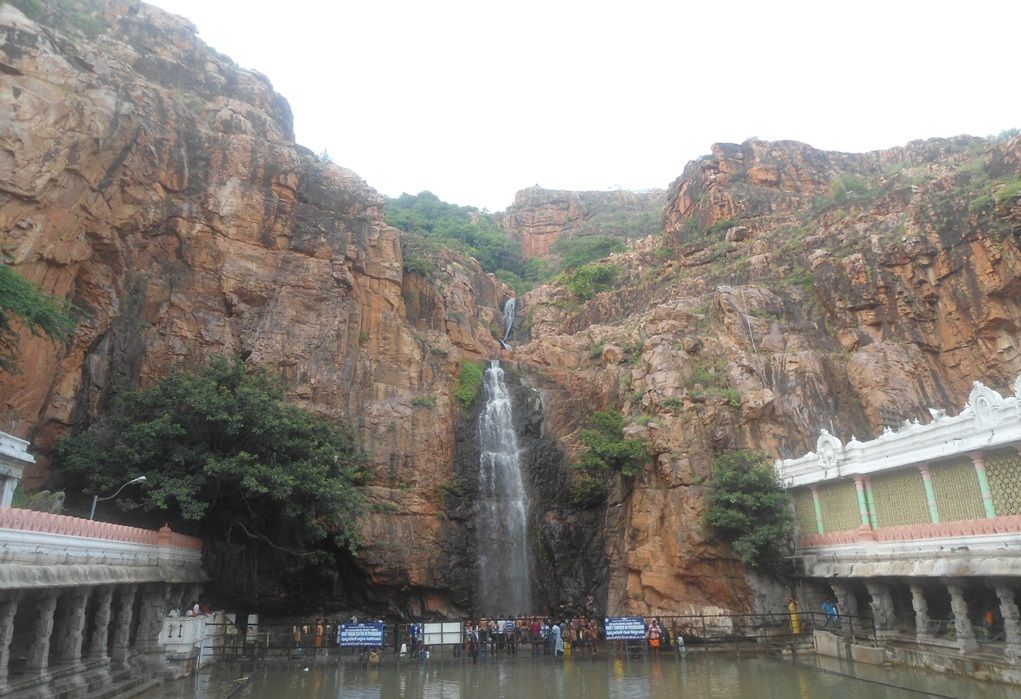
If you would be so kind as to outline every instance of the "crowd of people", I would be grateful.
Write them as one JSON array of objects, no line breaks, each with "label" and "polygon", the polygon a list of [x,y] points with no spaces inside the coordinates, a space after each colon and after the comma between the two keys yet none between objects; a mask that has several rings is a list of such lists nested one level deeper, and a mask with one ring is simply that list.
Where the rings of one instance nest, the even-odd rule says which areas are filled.
[{"label": "crowd of people", "polygon": [[[463,625],[462,642],[453,649],[456,656],[464,655],[477,662],[501,655],[529,654],[533,657],[545,656],[560,657],[568,653],[576,657],[597,657],[600,642],[605,638],[603,627],[598,619],[582,617],[566,619],[529,617],[516,619],[487,619],[469,620]],[[671,634],[660,624],[658,619],[654,619],[646,626],[645,639],[651,652],[657,652],[670,642]],[[423,624],[411,624],[408,628],[408,651],[412,657],[424,656],[428,651],[424,643]]]}]

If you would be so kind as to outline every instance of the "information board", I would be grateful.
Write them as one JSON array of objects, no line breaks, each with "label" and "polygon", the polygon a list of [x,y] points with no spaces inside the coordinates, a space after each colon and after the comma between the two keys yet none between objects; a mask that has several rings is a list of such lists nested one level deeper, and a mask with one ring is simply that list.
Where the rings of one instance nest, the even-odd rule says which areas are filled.
[{"label": "information board", "polygon": [[384,623],[360,623],[358,624],[341,624],[338,636],[338,643],[340,647],[351,647],[382,646],[384,642]]},{"label": "information board", "polygon": [[424,641],[425,645],[441,645],[458,644],[462,642],[462,632],[461,623],[457,622],[448,622],[438,623],[424,623]]},{"label": "information board", "polygon": [[607,617],[605,620],[605,637],[607,641],[636,640],[644,640],[646,631],[643,617]]}]

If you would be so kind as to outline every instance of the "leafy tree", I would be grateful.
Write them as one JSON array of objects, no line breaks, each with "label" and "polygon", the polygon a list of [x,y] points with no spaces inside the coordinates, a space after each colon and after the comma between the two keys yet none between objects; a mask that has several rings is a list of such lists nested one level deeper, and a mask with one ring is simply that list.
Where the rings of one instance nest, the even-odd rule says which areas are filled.
[{"label": "leafy tree", "polygon": [[561,269],[566,271],[597,260],[605,258],[611,254],[626,249],[622,238],[600,235],[571,238],[565,237],[558,238],[551,247],[550,251],[561,258]]},{"label": "leafy tree", "polygon": [[327,577],[336,574],[337,555],[352,551],[358,542],[357,519],[362,510],[362,499],[355,486],[362,480],[363,458],[348,430],[284,402],[281,384],[262,369],[248,373],[241,359],[215,358],[197,372],[173,372],[153,387],[121,395],[115,410],[86,431],[59,444],[54,470],[65,486],[78,487],[85,495],[110,492],[123,482],[143,474],[147,480],[138,490],[126,491],[115,503],[126,511],[157,511],[177,527],[202,535],[218,551],[240,546],[273,561],[279,573],[289,576],[301,571]]},{"label": "leafy tree", "polygon": [[579,461],[587,471],[611,471],[618,472],[629,478],[638,475],[650,460],[648,442],[643,439],[626,439],[623,434],[624,418],[617,410],[609,409],[594,413],[591,419],[592,429],[583,429],[580,436],[581,442],[588,448]]},{"label": "leafy tree", "polygon": [[574,466],[582,472],[575,480],[573,498],[576,505],[587,506],[596,504],[605,498],[605,476],[616,472],[627,478],[632,478],[640,474],[650,460],[649,445],[645,439],[626,439],[623,434],[624,418],[617,410],[607,409],[593,414],[590,419],[590,427],[581,431],[580,440],[586,448]]},{"label": "leafy tree", "polygon": [[12,324],[16,318],[35,335],[42,333],[55,340],[62,341],[66,340],[74,330],[75,324],[69,313],[69,307],[67,303],[56,300],[40,291],[37,286],[22,277],[7,265],[0,265],[0,370],[10,371],[14,369],[16,359],[15,355],[17,336]]},{"label": "leafy tree", "polygon": [[413,237],[419,237],[476,258],[484,270],[494,273],[503,270],[520,277],[524,270],[520,245],[503,230],[495,216],[472,207],[462,207],[444,202],[430,192],[423,192],[417,195],[403,194],[399,198],[385,200],[384,213],[387,223]]},{"label": "leafy tree", "polygon": [[707,501],[706,521],[722,539],[730,543],[739,560],[753,569],[762,572],[777,573],[782,570],[785,541],[791,534],[793,523],[788,498],[768,461],[759,453],[743,450],[720,455],[713,460],[712,489]]},{"label": "leafy tree", "polygon": [[599,263],[589,263],[562,274],[559,278],[565,287],[580,300],[584,301],[592,298],[598,293],[611,287],[616,280],[620,270],[614,265]]}]

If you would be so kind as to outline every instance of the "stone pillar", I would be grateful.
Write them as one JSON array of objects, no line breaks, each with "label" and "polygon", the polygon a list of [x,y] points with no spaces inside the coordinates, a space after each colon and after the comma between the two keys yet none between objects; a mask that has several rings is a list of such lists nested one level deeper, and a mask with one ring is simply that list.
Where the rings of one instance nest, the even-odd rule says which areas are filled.
[{"label": "stone pillar", "polygon": [[918,469],[922,476],[926,499],[928,507],[931,523],[938,524],[940,520],[932,482],[930,470],[928,464],[919,464]]},{"label": "stone pillar", "polygon": [[869,514],[871,529],[878,529],[878,523],[874,492],[870,478],[866,476],[864,480],[866,499]]},{"label": "stone pillar", "polygon": [[984,463],[984,453],[980,451],[969,454],[972,459],[978,481],[984,509],[987,518],[994,518],[996,515]]},{"label": "stone pillar", "polygon": [[202,583],[192,583],[186,587],[186,597],[189,603],[193,601],[197,601],[200,599],[203,587]]},{"label": "stone pillar", "polygon": [[54,616],[57,604],[58,594],[56,590],[42,590],[36,603],[37,607],[37,613],[35,625],[31,632],[33,636],[28,652],[25,667],[27,671],[41,674],[46,672],[48,667],[50,646],[54,623]]},{"label": "stone pillar", "polygon": [[5,507],[10,507],[13,500],[13,496],[19,482],[19,480],[12,477],[7,477],[0,474],[0,506]]},{"label": "stone pillar", "polygon": [[130,645],[130,635],[133,618],[133,609],[137,586],[133,585],[118,586],[115,607],[113,618],[113,627],[111,659],[115,662],[121,663],[126,660]]},{"label": "stone pillar", "polygon": [[954,616],[956,640],[959,650],[963,653],[978,649],[973,626],[969,617],[967,604],[964,595],[964,589],[961,584],[949,583],[948,588],[951,599],[951,608]]},{"label": "stone pillar", "polygon": [[143,652],[151,652],[159,650],[158,639],[167,610],[167,605],[170,594],[170,585],[163,583],[149,585],[143,592],[139,629],[135,644],[136,648]]},{"label": "stone pillar", "polygon": [[852,586],[848,584],[834,583],[830,584],[837,598],[838,610],[843,631],[849,634],[853,631],[855,623],[859,620],[851,617],[858,617],[858,613],[857,600]]},{"label": "stone pillar", "polygon": [[877,636],[890,635],[896,631],[895,616],[893,601],[889,585],[885,583],[875,582],[870,582],[866,584],[870,599],[870,605]]},{"label": "stone pillar", "polygon": [[855,484],[859,508],[859,512],[862,528],[871,529],[870,521],[866,499],[863,479],[860,475],[855,478]]},{"label": "stone pillar", "polygon": [[180,610],[182,616],[187,616],[187,606],[189,602],[188,595],[188,586],[181,584],[171,585],[170,592],[165,612],[168,613],[174,609]]},{"label": "stone pillar", "polygon": [[815,520],[818,534],[825,534],[818,487],[816,485],[812,485],[810,489],[812,497],[814,510]]},{"label": "stone pillar", "polygon": [[10,650],[14,629],[14,621],[17,611],[19,599],[17,591],[8,591],[0,599],[0,690],[6,687],[9,668]]},{"label": "stone pillar", "polygon": [[1004,623],[1005,639],[1005,656],[1015,663],[1021,655],[1021,615],[1015,600],[1015,591],[1013,587],[1006,585],[997,585],[995,589],[1000,603],[1000,612]]},{"label": "stone pillar", "polygon": [[62,611],[59,622],[55,627],[54,640],[57,660],[62,664],[78,664],[81,660],[84,628],[86,620],[86,611],[89,594],[89,588],[75,587],[64,593],[63,598]]},{"label": "stone pillar", "polygon": [[927,602],[924,593],[924,588],[919,584],[912,583],[910,587],[912,595],[912,604],[915,615],[916,639],[921,643],[931,640],[933,636],[930,626],[930,621]]},{"label": "stone pillar", "polygon": [[96,592],[94,596],[95,611],[91,639],[87,654],[91,658],[105,659],[108,655],[108,628],[111,618],[111,606],[113,594],[113,587],[101,587]]}]

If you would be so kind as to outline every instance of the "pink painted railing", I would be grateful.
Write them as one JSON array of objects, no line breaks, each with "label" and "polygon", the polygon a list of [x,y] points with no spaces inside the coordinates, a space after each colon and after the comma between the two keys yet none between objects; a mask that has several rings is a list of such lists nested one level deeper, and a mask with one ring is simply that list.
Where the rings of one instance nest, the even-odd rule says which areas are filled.
[{"label": "pink painted railing", "polygon": [[201,539],[176,533],[165,527],[157,531],[89,520],[80,518],[16,508],[0,507],[0,529],[13,529],[59,535],[75,536],[96,539],[148,545],[202,550]]},{"label": "pink painted railing", "polygon": [[1021,514],[991,518],[883,528],[875,530],[860,528],[856,530],[802,536],[799,540],[799,548],[807,548],[878,541],[903,541],[1016,533],[1021,533]]}]

